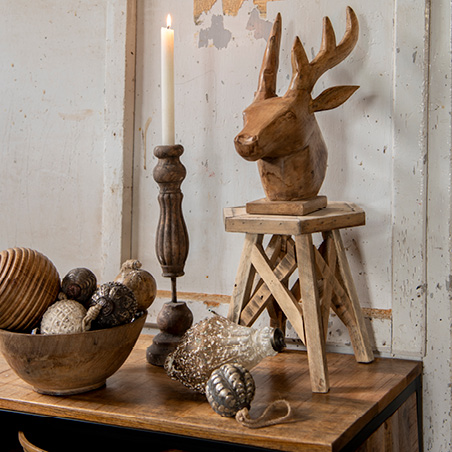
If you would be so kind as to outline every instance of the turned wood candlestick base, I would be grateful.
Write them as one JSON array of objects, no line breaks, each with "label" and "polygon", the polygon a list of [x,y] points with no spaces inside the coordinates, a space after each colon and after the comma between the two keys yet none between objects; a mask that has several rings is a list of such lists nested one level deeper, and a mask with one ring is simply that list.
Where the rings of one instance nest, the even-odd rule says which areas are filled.
[{"label": "turned wood candlestick base", "polygon": [[180,145],[173,145],[169,146],[157,146],[153,153],[159,160],[153,172],[154,180],[159,184],[160,190],[158,198],[160,207],[160,215],[156,238],[156,253],[162,269],[162,276],[171,278],[172,296],[171,302],[165,303],[157,318],[157,325],[161,332],[155,336],[153,343],[147,350],[146,355],[147,361],[154,365],[163,366],[167,355],[174,350],[185,332],[192,325],[193,316],[186,303],[177,301],[176,278],[184,275],[184,267],[189,247],[188,233],[182,211],[182,203],[183,195],[180,189],[181,184],[186,175],[186,170],[179,159],[185,149]]},{"label": "turned wood candlestick base", "polygon": [[158,366],[163,366],[167,355],[174,351],[180,341],[182,336],[191,326],[193,321],[193,317],[192,313],[185,302],[175,302],[171,301],[165,303],[162,308],[157,317],[157,325],[161,332],[154,337],[153,342],[147,350],[146,355],[147,361],[152,364]]}]

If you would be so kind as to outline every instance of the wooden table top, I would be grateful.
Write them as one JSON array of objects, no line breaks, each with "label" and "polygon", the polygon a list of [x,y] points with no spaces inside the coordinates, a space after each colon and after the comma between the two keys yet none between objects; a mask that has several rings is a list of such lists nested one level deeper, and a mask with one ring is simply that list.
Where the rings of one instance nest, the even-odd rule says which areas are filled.
[{"label": "wooden table top", "polygon": [[226,232],[239,232],[243,233],[250,232],[262,234],[296,235],[327,231],[335,229],[347,228],[364,225],[365,223],[365,212],[356,204],[344,202],[330,201],[326,207],[311,213],[301,216],[279,215],[268,215],[248,214],[245,207],[230,207],[224,208],[223,213],[225,228]]},{"label": "wooden table top", "polygon": [[251,406],[250,417],[258,417],[273,400],[284,398],[291,404],[294,414],[291,420],[283,424],[257,429],[249,429],[240,425],[232,418],[222,418],[213,411],[204,396],[195,393],[169,378],[163,369],[146,363],[145,352],[152,340],[151,336],[142,335],[127,361],[119,371],[107,380],[106,387],[83,394],[62,397],[41,395],[33,391],[30,386],[16,376],[0,356],[0,409],[66,418],[106,424],[243,444],[279,450],[298,451],[303,450],[330,451],[339,450],[352,438],[375,416],[391,403],[397,395],[420,375],[422,366],[419,362],[377,358],[372,364],[357,364],[353,355],[327,354],[331,387],[328,394],[312,394],[306,354],[300,351],[286,351],[272,358],[267,358],[251,371],[256,383],[256,395]]}]

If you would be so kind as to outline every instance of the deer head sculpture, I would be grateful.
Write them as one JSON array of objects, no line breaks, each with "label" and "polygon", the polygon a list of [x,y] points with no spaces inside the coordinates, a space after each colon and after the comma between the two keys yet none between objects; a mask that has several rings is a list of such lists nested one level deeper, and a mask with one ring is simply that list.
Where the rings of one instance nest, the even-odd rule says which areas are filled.
[{"label": "deer head sculpture", "polygon": [[281,36],[281,14],[276,18],[267,44],[259,77],[259,84],[253,102],[244,111],[244,128],[234,139],[236,151],[246,160],[257,161],[262,184],[268,201],[288,201],[312,198],[317,195],[324,180],[327,164],[327,149],[315,116],[315,112],[336,108],[346,101],[359,87],[355,86],[338,86],[327,89],[313,100],[310,93],[321,75],[345,59],[352,51],[358,39],[359,27],[357,17],[351,8],[347,7],[346,31],[341,41],[337,46],[334,30],[328,17],[324,17],[321,48],[313,60],[309,61],[300,39],[296,36],[292,49],[292,78],[287,92],[281,97],[276,96],[276,84]]}]

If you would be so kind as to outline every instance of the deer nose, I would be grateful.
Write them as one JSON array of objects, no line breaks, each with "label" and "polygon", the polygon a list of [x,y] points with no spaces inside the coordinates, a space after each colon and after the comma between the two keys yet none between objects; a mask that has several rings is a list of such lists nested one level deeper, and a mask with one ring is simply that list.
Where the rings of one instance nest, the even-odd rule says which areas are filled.
[{"label": "deer nose", "polygon": [[255,144],[257,141],[257,137],[256,135],[240,134],[235,138],[236,143],[237,143],[241,145],[248,146]]},{"label": "deer nose", "polygon": [[241,133],[235,137],[234,142],[236,150],[239,154],[241,156],[247,160],[254,161],[258,160],[262,156],[258,155],[259,151],[258,146],[258,137],[254,135],[254,136],[246,134]]}]

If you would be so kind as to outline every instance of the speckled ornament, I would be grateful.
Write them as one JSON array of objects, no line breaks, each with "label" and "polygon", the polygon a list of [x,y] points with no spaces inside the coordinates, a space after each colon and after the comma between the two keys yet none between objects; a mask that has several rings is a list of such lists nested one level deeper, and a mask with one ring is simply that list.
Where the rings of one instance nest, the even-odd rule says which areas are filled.
[{"label": "speckled ornament", "polygon": [[61,288],[62,292],[66,294],[68,298],[84,303],[89,300],[96,289],[97,283],[97,279],[93,272],[86,268],[74,268],[66,274],[62,281]]},{"label": "speckled ornament", "polygon": [[153,276],[147,271],[142,269],[142,264],[137,260],[130,259],[123,263],[121,267],[121,271],[115,279],[116,282],[119,282],[125,285],[132,290],[137,300],[139,310],[146,310],[152,303],[156,297],[157,289],[156,282]]},{"label": "speckled ornament", "polygon": [[213,371],[206,385],[206,397],[212,408],[218,414],[225,417],[234,417],[238,412],[244,408],[250,409],[250,405],[255,393],[255,382],[250,372],[239,364],[235,363],[226,364]]},{"label": "speckled ornament", "polygon": [[189,388],[201,393],[205,393],[205,385],[212,372],[224,364],[234,362],[242,365],[249,370],[267,356],[273,356],[285,346],[281,330],[265,327],[260,330],[238,325],[222,316],[216,316],[202,320],[187,331],[175,351],[169,354],[165,362],[165,369],[171,378],[180,382]]},{"label": "speckled ornament", "polygon": [[95,291],[90,300],[88,306],[87,318],[92,319],[92,329],[108,328],[131,322],[137,313],[137,302],[132,290],[123,284],[118,282],[109,282],[103,284]]},{"label": "speckled ornament", "polygon": [[49,307],[42,317],[40,329],[41,334],[64,334],[79,333],[84,331],[83,320],[87,312],[83,305],[76,300],[63,299],[56,302]]}]

